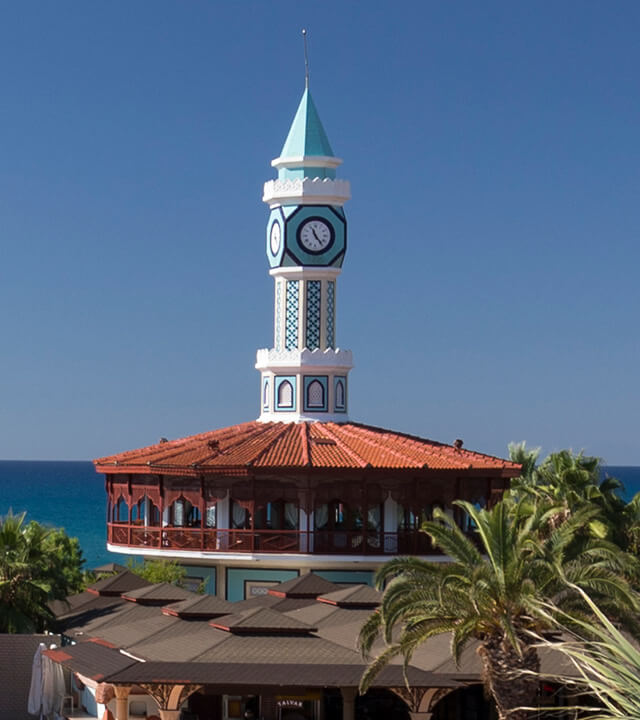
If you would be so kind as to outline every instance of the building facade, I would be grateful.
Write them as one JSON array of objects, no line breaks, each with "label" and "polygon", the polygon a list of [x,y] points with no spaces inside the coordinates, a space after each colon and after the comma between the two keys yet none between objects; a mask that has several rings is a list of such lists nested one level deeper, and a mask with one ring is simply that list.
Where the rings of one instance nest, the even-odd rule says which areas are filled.
[{"label": "building facade", "polygon": [[464,449],[460,440],[450,445],[349,421],[349,374],[353,364],[351,351],[339,348],[337,337],[337,284],[347,249],[347,219],[343,208],[350,195],[350,183],[335,176],[341,160],[334,155],[310,93],[306,87],[281,153],[272,163],[278,175],[264,184],[263,201],[269,205],[265,250],[274,284],[274,347],[257,351],[256,367],[260,374],[258,420],[95,460],[96,470],[105,474],[108,499],[108,549],[121,553],[176,559],[187,567],[190,581],[227,600],[241,600],[266,593],[269,588],[310,571],[337,583],[371,583],[375,568],[396,554],[438,556],[419,527],[437,506],[451,513],[465,531],[465,518],[452,504],[458,497],[483,506],[490,505],[519,471],[517,464]]}]

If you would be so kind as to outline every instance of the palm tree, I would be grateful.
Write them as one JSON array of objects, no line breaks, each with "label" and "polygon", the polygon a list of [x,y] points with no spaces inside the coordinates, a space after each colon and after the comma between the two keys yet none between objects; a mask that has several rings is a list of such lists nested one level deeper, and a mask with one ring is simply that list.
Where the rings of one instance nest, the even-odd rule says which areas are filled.
[{"label": "palm tree", "polygon": [[62,599],[72,592],[80,590],[82,586],[82,555],[76,538],[68,538],[62,530],[44,527],[35,521],[25,523],[25,513],[15,515],[10,511],[8,515],[0,519],[0,632],[9,633],[43,631],[54,618],[47,604],[51,599]]},{"label": "palm tree", "polygon": [[630,616],[638,607],[638,601],[624,575],[635,560],[604,539],[592,536],[580,543],[578,555],[575,538],[594,518],[598,510],[587,506],[576,510],[560,526],[549,525],[557,508],[542,504],[516,503],[507,499],[498,503],[490,510],[479,510],[465,501],[456,502],[469,516],[477,531],[476,546],[444,512],[434,513],[435,521],[424,523],[423,528],[452,562],[433,563],[414,558],[397,558],[384,565],[375,576],[378,587],[385,588],[381,608],[373,613],[361,630],[358,643],[367,658],[377,638],[382,634],[386,646],[370,664],[361,681],[361,691],[365,690],[379,671],[394,657],[401,655],[408,664],[416,648],[434,635],[450,632],[452,655],[457,662],[464,647],[472,640],[477,640],[485,685],[494,698],[500,719],[521,720],[528,715],[522,708],[534,704],[538,683],[539,657],[531,632],[542,634],[553,630],[552,624],[540,611],[540,598],[547,599],[581,617],[587,611],[579,595],[567,589],[566,581],[599,597],[606,607]]}]

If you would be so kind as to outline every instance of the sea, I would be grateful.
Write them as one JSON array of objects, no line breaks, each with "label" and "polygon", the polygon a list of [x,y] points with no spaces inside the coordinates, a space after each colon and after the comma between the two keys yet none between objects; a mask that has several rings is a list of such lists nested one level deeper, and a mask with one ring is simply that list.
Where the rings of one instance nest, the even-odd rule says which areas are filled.
[{"label": "sea", "polygon": [[[88,569],[110,562],[126,563],[128,556],[108,552],[106,548],[106,497],[104,476],[96,473],[92,463],[83,461],[0,461],[0,517],[12,510],[14,514],[27,512],[27,520],[35,520],[46,525],[64,528],[68,535],[78,537]],[[624,496],[627,500],[640,491],[640,466],[606,466],[602,473],[617,478],[624,484]]]}]

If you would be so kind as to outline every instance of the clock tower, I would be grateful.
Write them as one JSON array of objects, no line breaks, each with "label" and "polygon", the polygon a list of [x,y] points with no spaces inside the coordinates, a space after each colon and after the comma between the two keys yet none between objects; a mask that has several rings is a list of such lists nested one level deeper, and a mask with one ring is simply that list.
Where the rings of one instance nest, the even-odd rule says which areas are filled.
[{"label": "clock tower", "polygon": [[346,252],[347,224],[342,205],[350,198],[349,181],[336,179],[336,169],[343,161],[334,155],[307,86],[280,154],[271,164],[278,172],[278,177],[265,183],[263,198],[270,208],[266,237],[266,250],[272,276],[275,282],[274,348],[258,350],[256,367],[261,373],[261,412],[259,420],[292,422],[313,420],[347,422],[348,373],[352,366],[351,351],[338,349],[336,341],[336,283]]}]

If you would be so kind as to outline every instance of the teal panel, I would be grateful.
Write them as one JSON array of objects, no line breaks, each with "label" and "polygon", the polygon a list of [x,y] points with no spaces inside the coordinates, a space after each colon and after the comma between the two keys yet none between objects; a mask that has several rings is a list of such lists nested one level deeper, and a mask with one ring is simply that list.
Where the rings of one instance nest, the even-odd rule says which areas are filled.
[{"label": "teal panel", "polygon": [[333,156],[333,151],[321,122],[314,102],[307,87],[304,92],[288,134],[281,152],[281,157],[304,156]]},{"label": "teal panel", "polygon": [[183,565],[186,569],[188,578],[200,578],[204,583],[204,593],[214,595],[216,594],[216,567],[205,566]]},{"label": "teal panel", "polygon": [[299,574],[299,570],[280,570],[258,569],[228,568],[227,571],[226,599],[233,602],[240,601],[245,599],[245,583],[248,581],[258,583],[280,583],[297,577]]},{"label": "teal panel", "polygon": [[374,575],[374,571],[321,570],[313,571],[318,575],[331,582],[338,583],[367,584],[373,587],[374,585],[373,579]]},{"label": "teal panel", "polygon": [[[334,263],[341,267],[346,247],[346,221],[343,214],[337,212],[332,206],[320,205],[304,205],[299,207],[295,213],[286,217],[285,238],[287,253],[283,259],[282,265],[288,265],[287,256],[295,258],[296,264],[303,266],[326,266]],[[320,218],[330,223],[334,231],[334,243],[323,252],[316,254],[307,252],[298,241],[298,232],[302,224],[312,218]]]},{"label": "teal panel", "polygon": [[320,347],[320,336],[321,330],[320,326],[321,304],[321,281],[317,280],[309,280],[306,284],[306,333],[305,346],[312,351]]},{"label": "teal panel", "polygon": [[335,179],[336,175],[335,168],[315,167],[308,166],[310,167],[298,168],[280,168],[278,171],[278,178],[282,180],[287,179],[319,178],[324,179]]}]

